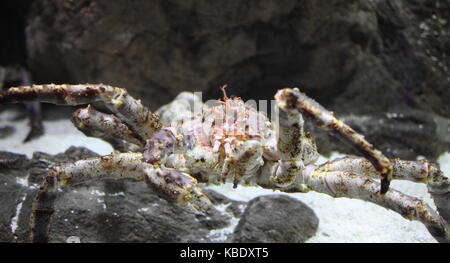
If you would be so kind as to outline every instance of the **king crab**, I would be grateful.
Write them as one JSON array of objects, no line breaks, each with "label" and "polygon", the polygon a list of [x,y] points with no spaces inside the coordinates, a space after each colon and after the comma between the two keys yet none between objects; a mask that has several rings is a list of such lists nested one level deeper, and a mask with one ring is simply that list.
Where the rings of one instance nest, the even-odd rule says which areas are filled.
[{"label": "king crab", "polygon": [[[408,219],[421,221],[439,241],[450,242],[450,227],[445,219],[421,200],[404,194],[389,187],[391,179],[399,179],[428,184],[429,191],[436,200],[448,200],[450,182],[437,167],[426,160],[410,161],[386,158],[383,154],[347,125],[335,118],[333,114],[297,89],[286,88],[278,91],[275,96],[279,119],[276,123],[271,123],[265,114],[246,104],[239,98],[228,98],[222,86],[224,97],[214,106],[205,105],[193,93],[181,93],[174,102],[162,108],[172,108],[166,111],[161,110],[159,115],[151,112],[123,89],[104,85],[60,85],[50,84],[10,88],[0,96],[0,103],[13,102],[36,101],[66,105],[90,104],[85,108],[81,108],[74,112],[72,120],[75,126],[87,135],[99,137],[111,142],[117,151],[107,156],[85,159],[51,168],[43,182],[33,204],[30,222],[31,232],[30,237],[32,242],[47,242],[50,223],[58,187],[66,187],[90,181],[109,178],[116,179],[128,178],[143,181],[162,197],[190,212],[205,213],[212,205],[197,183],[218,184],[231,181],[236,189],[238,184],[253,185],[285,192],[300,192],[315,191],[335,197],[345,197],[365,200],[392,210]],[[333,133],[355,146],[366,158],[352,157],[339,158],[318,166],[314,164],[318,157],[314,140],[304,131],[302,113],[309,117],[321,127]],[[89,103],[101,101],[109,109],[109,114],[98,111]],[[447,202],[437,208],[443,217],[448,217]],[[192,104],[202,110],[192,112]],[[374,180],[380,178],[381,182]]]}]

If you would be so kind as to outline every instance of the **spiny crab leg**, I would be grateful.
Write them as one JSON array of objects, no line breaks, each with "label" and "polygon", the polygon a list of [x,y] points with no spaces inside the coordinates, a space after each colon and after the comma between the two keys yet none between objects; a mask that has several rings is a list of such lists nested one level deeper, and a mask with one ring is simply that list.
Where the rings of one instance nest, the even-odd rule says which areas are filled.
[{"label": "spiny crab leg", "polygon": [[264,188],[272,189],[290,193],[305,193],[309,191],[313,191],[329,195],[336,198],[343,197],[362,200],[370,202],[394,211],[398,213],[407,219],[419,221],[423,223],[434,237],[440,242],[450,242],[450,227],[443,217],[442,217],[422,200],[402,193],[396,190],[391,188],[384,194],[379,193],[380,184],[367,176],[347,171],[328,171],[326,165],[317,167],[314,165],[307,165],[303,171],[298,173],[293,183],[288,186],[280,187],[269,180],[279,169],[279,163],[273,162],[266,162],[262,168],[261,173],[254,178],[256,184]]},{"label": "spiny crab leg", "polygon": [[[450,206],[448,205],[450,200],[450,180],[446,177],[440,169],[433,164],[425,160],[412,161],[396,159],[392,159],[391,162],[393,165],[393,179],[406,180],[414,182],[427,184],[428,190],[432,197],[439,213],[447,222],[450,222]],[[373,178],[378,178],[378,173],[367,159],[354,157],[343,157],[327,162],[319,167],[320,171],[326,172],[331,171],[338,171],[354,173],[364,175]]]},{"label": "spiny crab leg", "polygon": [[[393,166],[393,179],[404,180],[420,183],[427,183],[431,182],[436,183],[442,183],[449,182],[447,178],[443,176],[442,172],[433,164],[426,160],[411,161],[407,160],[401,160],[397,158],[390,160]],[[320,166],[321,171],[337,171],[350,172],[368,176],[372,178],[378,178],[377,172],[372,165],[367,159],[359,157],[342,157],[327,162]]]},{"label": "spiny crab leg", "polygon": [[101,157],[85,159],[72,163],[60,165],[51,169],[45,179],[33,203],[32,211],[32,215],[30,219],[31,231],[30,238],[32,242],[48,242],[48,233],[51,217],[54,211],[54,205],[58,187],[70,186],[101,179],[117,179],[130,178],[140,181],[144,181],[156,192],[166,199],[173,202],[182,208],[190,212],[197,213],[203,213],[212,206],[209,200],[197,185],[197,180],[187,174],[171,169],[152,165],[142,161],[142,153],[121,153],[119,154],[113,154]]},{"label": "spiny crab leg", "polygon": [[[113,166],[113,162],[110,157],[100,158],[95,158],[83,160],[70,164],[58,166],[51,169],[45,178],[33,203],[32,208],[32,214],[30,220],[31,231],[30,238],[32,242],[48,242],[48,233],[51,217],[54,211],[54,204],[57,194],[57,188],[61,186],[67,186],[81,183],[98,178],[111,178],[119,176],[126,178],[134,178],[139,180],[143,180],[143,176],[136,167],[136,162],[140,161],[140,154],[126,154],[112,156],[117,160],[123,160],[122,167],[115,173],[100,173],[103,171],[114,172]],[[118,174],[119,171],[123,173]]]},{"label": "spiny crab leg", "polygon": [[311,174],[305,175],[304,182],[311,190],[330,195],[334,197],[345,197],[358,199],[371,202],[392,210],[398,213],[409,220],[416,220],[421,222],[427,227],[431,234],[441,242],[450,242],[450,227],[446,221],[435,211],[422,200],[407,195],[393,189],[389,189],[385,194],[380,194],[378,190],[381,185],[377,182],[364,176],[352,173],[339,171],[323,172],[318,169]]},{"label": "spiny crab leg", "polygon": [[322,128],[332,132],[351,144],[367,158],[381,175],[381,182],[380,193],[383,194],[388,191],[390,182],[392,179],[392,165],[387,157],[384,156],[379,150],[375,149],[373,145],[366,141],[363,136],[357,133],[350,127],[345,124],[334,117],[333,113],[329,111],[312,99],[308,97],[297,89],[286,88],[277,92],[275,97],[280,108],[287,112],[293,112],[298,111],[305,114],[312,119]]},{"label": "spiny crab leg", "polygon": [[297,176],[299,172],[305,168],[305,165],[314,163],[318,157],[314,140],[312,140],[303,130],[304,122],[302,115],[298,112],[288,112],[281,110],[279,113],[279,130],[277,142],[277,147],[280,158],[279,166],[276,174],[270,178],[272,181],[280,187],[290,185]]},{"label": "spiny crab leg", "polygon": [[129,148],[125,142],[131,143],[140,147],[144,147],[145,141],[139,140],[135,134],[128,128],[128,126],[115,116],[111,114],[106,114],[98,111],[90,105],[85,108],[79,109],[73,113],[72,121],[77,128],[87,135],[100,138],[110,142],[113,146],[120,146],[125,152]]},{"label": "spiny crab leg", "polygon": [[[44,133],[44,129],[42,121],[42,113],[41,106],[39,102],[28,102],[24,104],[26,108],[29,113],[29,122],[30,130],[23,142],[27,142],[37,137],[38,137]],[[21,74],[21,78],[20,85],[31,85],[32,81],[31,78],[31,74],[26,69],[21,67],[20,70]]]},{"label": "spiny crab leg", "polygon": [[38,85],[15,87],[9,89],[0,96],[0,103],[13,102],[34,101],[38,101],[64,105],[77,105],[91,103],[97,101],[101,101],[105,103],[106,107],[115,115],[127,123],[132,130],[143,140],[149,139],[153,134],[161,128],[161,124],[157,115],[148,110],[140,101],[135,99],[129,95],[125,89],[101,84],[86,84],[74,85],[64,84],[60,85],[52,84],[46,85]]}]

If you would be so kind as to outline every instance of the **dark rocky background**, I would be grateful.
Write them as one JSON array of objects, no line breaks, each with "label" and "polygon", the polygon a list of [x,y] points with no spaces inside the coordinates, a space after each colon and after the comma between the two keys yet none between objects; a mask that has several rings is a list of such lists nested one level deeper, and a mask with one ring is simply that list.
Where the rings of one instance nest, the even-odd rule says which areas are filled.
[{"label": "dark rocky background", "polygon": [[[86,0],[70,1],[48,0],[20,0],[16,1],[2,1],[0,21],[0,66],[21,65],[29,69],[35,83],[91,83],[100,82],[127,88],[135,96],[141,98],[150,108],[155,109],[174,98],[180,91],[204,91],[204,99],[222,97],[218,87],[226,83],[230,85],[229,92],[247,99],[271,99],[278,88],[297,86],[337,114],[390,156],[413,159],[419,154],[433,160],[449,147],[450,90],[449,59],[449,22],[450,2],[439,0],[342,1],[334,0],[253,0],[249,1],[227,0],[212,1],[202,0],[171,1],[163,0]],[[325,154],[336,148],[343,152],[353,153],[350,148],[315,130],[321,152]]]}]

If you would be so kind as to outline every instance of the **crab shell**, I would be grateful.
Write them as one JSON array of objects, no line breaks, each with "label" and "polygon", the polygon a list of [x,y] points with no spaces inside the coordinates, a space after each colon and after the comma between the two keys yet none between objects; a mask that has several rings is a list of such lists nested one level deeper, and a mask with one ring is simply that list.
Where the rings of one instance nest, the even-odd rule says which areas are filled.
[{"label": "crab shell", "polygon": [[[189,117],[184,117],[172,123],[170,127],[163,129],[148,140],[144,154],[144,159],[151,164],[159,163],[167,167],[178,169],[193,175],[202,182],[217,183],[231,180],[236,186],[242,178],[247,178],[255,174],[264,163],[264,159],[275,160],[279,159],[276,149],[276,133],[265,113],[258,111],[253,107],[245,104],[240,98],[226,98],[218,101],[217,106],[203,106],[201,112]],[[186,101],[181,101],[182,108],[190,106]]]}]

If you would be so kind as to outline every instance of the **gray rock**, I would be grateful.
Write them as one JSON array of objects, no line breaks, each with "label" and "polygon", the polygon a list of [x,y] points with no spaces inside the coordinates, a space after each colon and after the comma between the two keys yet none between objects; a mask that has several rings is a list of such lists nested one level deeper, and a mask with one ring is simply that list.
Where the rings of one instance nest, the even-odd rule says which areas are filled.
[{"label": "gray rock", "polygon": [[313,210],[301,202],[288,196],[280,195],[270,195],[268,196],[260,196],[250,201],[235,231],[233,242],[304,242],[315,234],[317,230],[319,221]]},{"label": "gray rock", "polygon": [[0,161],[0,198],[1,202],[0,209],[0,242],[12,242],[16,240],[11,228],[17,228],[17,211],[18,206],[26,196],[22,186],[18,184],[18,180],[26,180],[27,169],[29,164],[29,161],[26,156],[2,151],[0,154],[1,158]]}]

